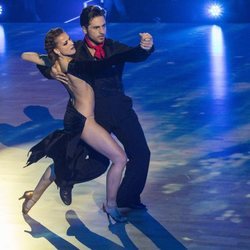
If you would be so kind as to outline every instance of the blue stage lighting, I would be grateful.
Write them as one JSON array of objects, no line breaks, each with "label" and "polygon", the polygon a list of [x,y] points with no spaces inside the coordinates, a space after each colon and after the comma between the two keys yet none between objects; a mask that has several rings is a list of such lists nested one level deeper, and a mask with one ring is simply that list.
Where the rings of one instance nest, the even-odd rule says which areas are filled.
[{"label": "blue stage lighting", "polygon": [[211,18],[219,18],[221,17],[223,13],[223,9],[222,5],[217,3],[214,3],[209,5],[207,10],[208,14]]},{"label": "blue stage lighting", "polygon": [[0,6],[0,14],[1,16],[3,12],[3,8],[1,4]]}]

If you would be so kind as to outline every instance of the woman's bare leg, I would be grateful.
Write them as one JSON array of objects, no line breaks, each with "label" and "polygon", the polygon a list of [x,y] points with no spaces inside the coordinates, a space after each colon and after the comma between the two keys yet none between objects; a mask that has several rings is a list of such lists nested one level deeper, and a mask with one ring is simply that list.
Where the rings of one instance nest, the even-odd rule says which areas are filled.
[{"label": "woman's bare leg", "polygon": [[123,171],[127,161],[127,158],[125,153],[123,150],[107,131],[100,126],[100,125],[95,122],[94,118],[87,118],[81,137],[84,141],[96,150],[111,160],[112,164],[108,171],[107,176],[106,193],[107,207],[117,207],[116,200],[117,193],[121,180]]},{"label": "woman's bare leg", "polygon": [[32,198],[33,200],[37,201],[41,196],[44,192],[50,185],[55,179],[54,166],[52,163],[45,171],[34,190]]},{"label": "woman's bare leg", "polygon": [[[32,194],[29,196],[25,197],[25,191],[24,196],[25,200],[23,204],[23,208],[22,209],[24,214],[27,214],[29,211],[40,198],[44,192],[50,185],[55,179],[54,166],[52,163],[45,171],[41,178],[40,179]],[[31,191],[26,191],[29,192]]]}]

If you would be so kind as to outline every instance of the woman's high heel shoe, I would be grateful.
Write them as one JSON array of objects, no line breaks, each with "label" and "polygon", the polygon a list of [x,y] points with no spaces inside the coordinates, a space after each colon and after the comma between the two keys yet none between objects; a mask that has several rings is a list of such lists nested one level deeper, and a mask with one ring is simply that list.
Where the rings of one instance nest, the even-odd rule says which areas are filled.
[{"label": "woman's high heel shoe", "polygon": [[27,214],[29,211],[33,206],[36,202],[37,201],[32,200],[33,194],[34,191],[32,190],[28,190],[30,191],[25,191],[23,195],[19,198],[19,200],[24,199],[24,201],[22,205],[22,212],[23,214]]},{"label": "woman's high heel shoe", "polygon": [[122,222],[123,223],[127,222],[127,217],[123,215],[118,211],[117,207],[108,207],[103,204],[103,210],[107,215],[109,222],[110,220],[110,216],[114,221],[118,222]]}]

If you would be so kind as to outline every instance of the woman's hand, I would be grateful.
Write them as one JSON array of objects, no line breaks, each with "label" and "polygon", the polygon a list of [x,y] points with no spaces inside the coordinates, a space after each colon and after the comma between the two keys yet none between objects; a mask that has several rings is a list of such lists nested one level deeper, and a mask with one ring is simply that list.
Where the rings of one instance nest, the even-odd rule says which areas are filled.
[{"label": "woman's hand", "polygon": [[53,66],[52,66],[50,74],[52,77],[53,78],[59,81],[65,83],[63,84],[68,84],[68,80],[69,82],[67,75],[64,73],[62,71],[58,61],[57,60]]}]

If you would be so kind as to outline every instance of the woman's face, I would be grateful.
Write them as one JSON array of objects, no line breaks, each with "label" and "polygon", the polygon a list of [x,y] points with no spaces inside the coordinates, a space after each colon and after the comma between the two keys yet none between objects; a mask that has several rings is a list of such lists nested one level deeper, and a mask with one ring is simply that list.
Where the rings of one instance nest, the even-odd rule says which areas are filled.
[{"label": "woman's face", "polygon": [[55,50],[57,49],[59,52],[65,56],[70,56],[75,54],[76,53],[76,49],[75,49],[73,41],[70,38],[67,33],[64,32],[56,38],[55,43],[56,41],[56,46]]}]

